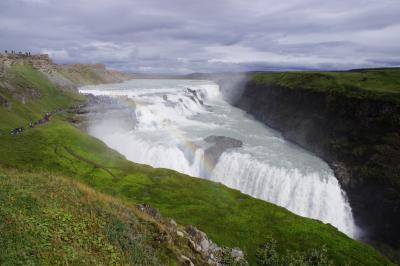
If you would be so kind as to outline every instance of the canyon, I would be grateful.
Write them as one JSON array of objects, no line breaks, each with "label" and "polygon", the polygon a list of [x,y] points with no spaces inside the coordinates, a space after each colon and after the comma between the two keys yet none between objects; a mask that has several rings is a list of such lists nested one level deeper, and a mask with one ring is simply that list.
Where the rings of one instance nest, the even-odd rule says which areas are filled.
[{"label": "canyon", "polygon": [[[285,138],[301,146],[322,158],[331,166],[342,188],[347,192],[356,222],[365,232],[364,239],[378,246],[389,245],[397,249],[399,247],[400,231],[398,227],[400,223],[400,118],[400,106],[396,89],[389,91],[368,90],[369,83],[363,86],[362,82],[368,83],[368,79],[376,79],[377,74],[383,80],[385,76],[400,77],[400,71],[395,69],[378,69],[374,70],[362,70],[333,74],[341,77],[356,78],[359,85],[342,90],[342,83],[329,87],[323,84],[314,85],[322,80],[332,78],[329,74],[309,73],[293,73],[291,79],[303,81],[293,85],[285,78],[283,73],[273,74],[256,74],[248,80],[242,95],[235,105],[251,114],[258,120],[280,131]],[[383,89],[399,79],[373,87]]]}]

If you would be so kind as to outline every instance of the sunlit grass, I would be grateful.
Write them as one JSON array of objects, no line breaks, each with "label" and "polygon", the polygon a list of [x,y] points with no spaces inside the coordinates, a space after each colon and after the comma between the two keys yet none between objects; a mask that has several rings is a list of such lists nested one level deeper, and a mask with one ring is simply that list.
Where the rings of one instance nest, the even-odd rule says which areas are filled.
[{"label": "sunlit grass", "polygon": [[256,84],[282,86],[293,89],[306,89],[320,91],[328,91],[332,93],[340,93],[352,97],[382,99],[393,101],[400,101],[400,69],[384,69],[380,70],[369,70],[346,72],[284,72],[258,73],[253,75],[252,79]]}]

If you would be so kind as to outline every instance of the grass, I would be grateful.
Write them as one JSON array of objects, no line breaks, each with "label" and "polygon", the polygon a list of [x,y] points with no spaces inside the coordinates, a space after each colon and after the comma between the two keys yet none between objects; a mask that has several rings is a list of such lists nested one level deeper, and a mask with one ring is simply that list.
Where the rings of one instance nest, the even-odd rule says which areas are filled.
[{"label": "grass", "polygon": [[0,199],[2,203],[0,207],[0,246],[0,265],[132,265],[173,265],[176,261],[171,251],[167,249],[167,245],[158,244],[153,240],[161,232],[154,223],[144,219],[137,214],[138,210],[118,200],[96,192],[88,187],[69,179],[41,173],[33,174],[7,170],[2,170],[0,177]]},{"label": "grass", "polygon": [[[251,197],[217,183],[184,175],[171,170],[154,168],[130,162],[118,153],[110,149],[102,142],[89,136],[67,122],[69,114],[65,113],[54,117],[50,123],[26,131],[22,134],[14,137],[7,134],[0,135],[0,164],[5,170],[10,169],[37,173],[25,186],[33,193],[37,190],[32,182],[42,173],[49,173],[38,180],[37,186],[53,182],[51,176],[67,176],[84,183],[99,192],[111,195],[130,203],[147,203],[159,209],[164,216],[173,218],[180,224],[192,224],[208,234],[211,239],[221,246],[239,246],[246,254],[250,263],[255,263],[255,252],[258,246],[266,241],[270,235],[279,242],[280,252],[293,251],[305,251],[325,245],[328,250],[329,257],[339,265],[350,263],[354,265],[387,265],[391,263],[367,245],[351,239],[333,227],[311,219],[300,217],[280,207]],[[0,107],[0,128],[4,129],[17,124],[16,120],[27,121],[33,116],[38,116],[42,110],[65,104],[74,104],[81,99],[77,96],[70,96],[56,89],[54,97],[60,97],[60,104],[48,103],[51,98],[35,100],[25,105],[14,101],[10,108]],[[34,241],[37,227],[31,231],[19,236],[21,242],[25,236],[27,242]],[[22,206],[17,206],[2,216],[4,220],[14,212],[18,214]],[[15,178],[3,178],[8,185],[7,189],[1,189],[2,193],[7,193]],[[25,213],[26,219],[41,212],[41,208]],[[32,78],[45,82],[43,77],[29,71]],[[42,205],[53,204],[43,197]],[[14,236],[10,234],[1,238],[7,241]],[[78,257],[83,259],[87,253],[78,253]],[[59,182],[59,188],[63,189],[65,182]],[[20,186],[16,176],[15,187]],[[79,223],[81,219],[76,219],[72,224]],[[105,251],[104,260],[110,256]],[[11,116],[2,116],[6,113],[15,115]],[[73,254],[66,258],[75,258]],[[28,112],[31,105],[33,112]],[[63,255],[57,255],[60,260]]]},{"label": "grass", "polygon": [[0,161],[3,166],[13,167],[32,172],[51,171],[55,174],[70,176],[82,181],[99,191],[125,199],[131,202],[145,202],[160,209],[162,214],[173,218],[182,224],[193,224],[205,232],[220,245],[238,246],[246,251],[250,259],[254,257],[255,248],[269,235],[273,235],[281,244],[282,249],[305,250],[326,245],[332,257],[338,262],[350,261],[375,265],[388,263],[369,247],[349,238],[332,227],[317,221],[297,216],[282,208],[250,197],[219,184],[183,175],[170,170],[153,168],[128,162],[119,154],[109,149],[101,142],[88,136],[59,118],[50,123],[26,132],[16,137],[4,136],[0,138]]},{"label": "grass", "polygon": [[63,108],[68,107],[75,103],[84,101],[84,97],[69,90],[59,90],[42,74],[28,66],[22,65],[16,65],[9,69],[6,77],[0,80],[0,96],[8,100],[11,108],[0,108],[0,133],[8,130],[22,125],[26,125],[31,121],[35,121],[42,118],[44,113],[52,111],[60,107]]},{"label": "grass", "polygon": [[350,97],[381,99],[400,102],[400,69],[377,69],[375,70],[363,70],[343,72],[281,72],[257,73],[252,76],[253,81],[257,84],[262,85],[276,85],[294,89],[305,89],[321,91],[329,91],[343,94]]}]

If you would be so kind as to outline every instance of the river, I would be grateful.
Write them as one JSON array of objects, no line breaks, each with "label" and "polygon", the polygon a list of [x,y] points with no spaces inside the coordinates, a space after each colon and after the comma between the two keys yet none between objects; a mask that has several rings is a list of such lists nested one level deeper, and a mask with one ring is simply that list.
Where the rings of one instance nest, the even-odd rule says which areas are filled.
[{"label": "river", "polygon": [[90,120],[88,131],[91,135],[103,141],[110,147],[118,151],[131,161],[158,167],[169,168],[193,176],[203,178],[222,183],[257,198],[282,206],[299,215],[317,219],[333,225],[351,237],[357,237],[358,230],[354,223],[352,211],[343,191],[329,166],[319,158],[299,147],[283,139],[280,133],[258,122],[244,112],[225,101],[218,85],[210,81],[188,80],[163,80],[139,79],[122,83],[81,87],[79,92],[102,96],[109,96],[114,100],[101,103],[101,108],[89,116]]}]

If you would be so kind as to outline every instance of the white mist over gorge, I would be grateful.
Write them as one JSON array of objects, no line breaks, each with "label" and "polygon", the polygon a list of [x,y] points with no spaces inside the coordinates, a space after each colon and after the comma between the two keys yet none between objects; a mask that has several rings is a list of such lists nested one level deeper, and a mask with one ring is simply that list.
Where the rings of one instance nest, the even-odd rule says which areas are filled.
[{"label": "white mist over gorge", "polygon": [[109,146],[118,151],[132,161],[158,167],[169,168],[186,174],[219,182],[257,198],[282,206],[299,215],[314,218],[333,225],[351,237],[357,237],[359,233],[354,223],[352,212],[345,195],[332,171],[324,161],[304,150],[286,141],[275,131],[256,121],[224,100],[218,85],[210,81],[184,80],[134,80],[123,83],[82,87],[79,92],[101,96],[110,96],[113,100],[106,100],[94,107],[97,111],[91,112],[88,128],[90,134],[103,141]]}]

